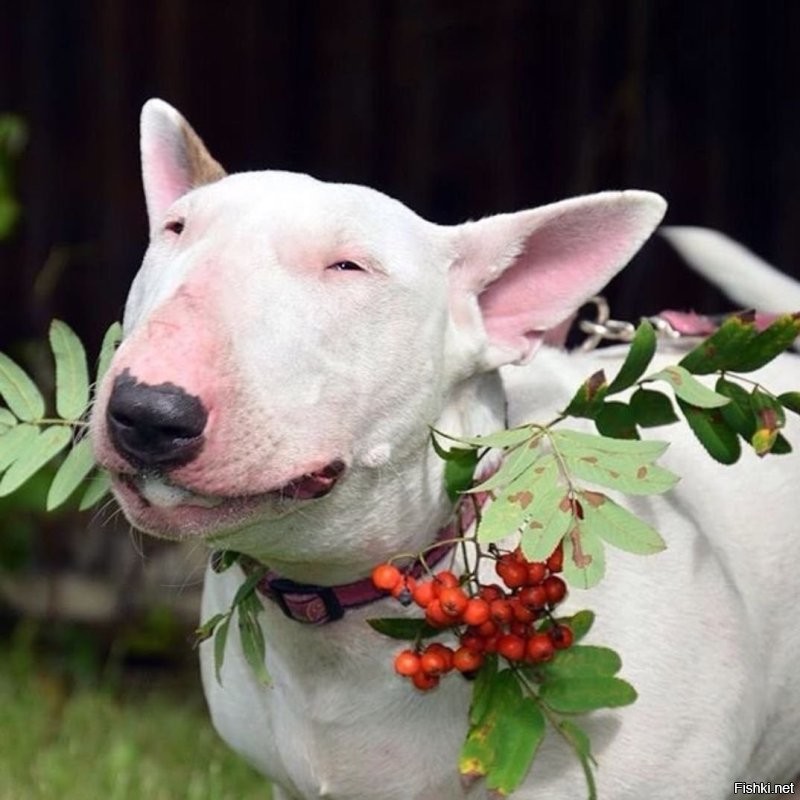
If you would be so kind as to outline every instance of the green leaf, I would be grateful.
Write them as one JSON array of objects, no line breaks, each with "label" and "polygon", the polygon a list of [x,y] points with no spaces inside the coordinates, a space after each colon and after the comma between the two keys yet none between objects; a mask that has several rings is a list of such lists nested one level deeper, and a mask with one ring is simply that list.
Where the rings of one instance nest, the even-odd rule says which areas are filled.
[{"label": "green leaf", "polygon": [[533,699],[524,697],[517,678],[511,670],[505,670],[494,675],[487,709],[478,723],[471,725],[459,758],[459,769],[462,774],[470,776],[486,775],[486,787],[504,796],[511,794],[523,780],[545,735],[546,723],[543,713]]},{"label": "green leaf", "polygon": [[726,405],[729,401],[724,397],[718,394],[702,384],[684,368],[674,364],[650,376],[646,380],[663,380],[670,384],[678,398],[697,407],[704,408],[714,408]]},{"label": "green leaf", "polygon": [[24,451],[7,470],[0,481],[0,497],[7,496],[25,482],[64,448],[71,441],[71,432],[68,428],[60,426],[53,426],[40,432],[35,439],[31,441]]},{"label": "green leaf", "polygon": [[601,408],[608,389],[605,373],[601,370],[589,377],[578,390],[563,413],[566,416],[594,419]]},{"label": "green leaf", "polygon": [[570,626],[573,633],[573,639],[575,644],[584,638],[594,624],[595,616],[591,610],[581,610],[570,617],[558,620]]},{"label": "green leaf", "polygon": [[656,337],[653,326],[645,319],[638,327],[628,350],[624,363],[608,388],[608,394],[614,394],[630,387],[641,377],[654,356],[656,349]]},{"label": "green leaf", "polygon": [[195,646],[208,639],[214,634],[217,627],[221,622],[229,617],[229,613],[217,613],[200,625],[195,631]]},{"label": "green leaf", "polygon": [[[436,437],[437,432],[432,429],[432,432],[430,436],[432,447],[439,458],[446,461],[457,459],[464,456],[462,455],[469,451],[464,448],[456,448],[446,449],[441,446],[437,440]],[[437,434],[441,436],[445,434]]]},{"label": "green leaf", "polygon": [[258,584],[262,579],[266,573],[266,568],[261,568],[252,572],[239,587],[232,602],[232,607],[237,608],[242,604],[247,602],[249,597],[254,596],[255,590]]},{"label": "green leaf", "polygon": [[39,433],[39,426],[23,423],[7,431],[0,436],[0,473],[7,468],[25,453],[36,439]]},{"label": "green leaf", "polygon": [[0,408],[0,437],[11,428],[17,425],[18,421],[17,419],[8,409]]},{"label": "green leaf", "polygon": [[597,791],[592,766],[596,763],[592,755],[589,737],[580,727],[570,720],[561,720],[558,727],[573,747],[579,759],[585,775],[589,791],[588,800],[597,800]]},{"label": "green leaf", "polygon": [[214,662],[216,679],[218,684],[222,686],[221,671],[223,666],[227,639],[231,620],[231,616],[227,614],[227,618],[217,627],[214,637]]},{"label": "green leaf", "polygon": [[560,429],[550,434],[551,441],[558,450],[565,455],[581,457],[592,451],[602,454],[633,456],[643,460],[650,461],[654,460],[661,456],[669,446],[669,442],[653,440],[629,440],[617,439],[566,429]]},{"label": "green leaf", "polygon": [[54,319],[50,327],[49,338],[55,361],[56,375],[56,411],[65,420],[77,420],[83,415],[89,405],[89,383],[87,362],[84,348],[79,338],[66,323]]},{"label": "green leaf", "polygon": [[603,543],[591,527],[585,527],[581,525],[574,528],[564,540],[564,577],[571,585],[586,589],[592,588],[602,580],[605,572],[605,555]]},{"label": "green leaf", "polygon": [[119,322],[115,322],[109,327],[104,336],[101,347],[98,363],[96,378],[97,385],[106,373],[117,348],[122,339],[122,327]]},{"label": "green leaf", "polygon": [[533,425],[525,425],[515,428],[502,430],[482,436],[455,437],[432,428],[433,433],[450,440],[475,447],[485,447],[506,448],[520,443],[531,437],[539,428]]},{"label": "green leaf", "polygon": [[773,455],[785,455],[790,453],[794,450],[791,445],[782,434],[778,434],[769,452]]},{"label": "green leaf", "polygon": [[260,602],[256,596],[251,594],[248,599],[238,606],[238,624],[243,653],[248,664],[259,681],[266,686],[272,682],[265,663],[266,648],[263,630],[258,620],[257,611],[249,600],[254,600],[258,605],[258,611],[261,610]]},{"label": "green leaf", "polygon": [[735,359],[727,369],[739,372],[749,372],[760,368],[771,361],[791,346],[800,333],[800,314],[787,314],[779,317],[767,328],[759,333],[746,345],[738,349]]},{"label": "green leaf", "polygon": [[784,393],[778,396],[778,400],[786,409],[791,411],[796,414],[800,414],[800,392],[795,391]]},{"label": "green leaf", "polygon": [[749,442],[756,429],[756,421],[750,401],[750,394],[739,385],[720,376],[715,388],[718,393],[730,399],[730,403],[720,408],[720,412],[724,421],[745,440]]},{"label": "green leaf", "polygon": [[4,354],[0,352],[0,395],[4,398],[9,409],[22,421],[36,421],[42,418],[45,412],[45,405],[43,396],[32,380],[17,364]]},{"label": "green leaf", "polygon": [[640,388],[633,393],[630,399],[630,407],[635,421],[639,426],[648,428],[671,424],[678,421],[679,419],[668,396],[658,391]]},{"label": "green leaf", "polygon": [[564,461],[571,475],[596,484],[634,495],[646,495],[663,493],[671,489],[678,481],[678,476],[662,467],[632,456],[602,454],[595,451],[580,457],[573,456],[565,457]]},{"label": "green leaf", "polygon": [[741,450],[736,431],[727,423],[719,408],[700,408],[685,402],[679,398],[678,403],[680,408],[697,439],[714,459],[723,464],[729,465],[734,463],[740,458]]},{"label": "green leaf", "polygon": [[87,437],[78,442],[69,452],[56,473],[49,490],[46,505],[48,511],[55,509],[67,500],[77,488],[87,477],[95,465],[90,439]]},{"label": "green leaf", "polygon": [[496,654],[488,654],[473,683],[473,690],[469,713],[469,721],[472,726],[479,724],[484,718],[490,707],[492,690],[495,684],[495,677],[498,671],[498,658]]},{"label": "green leaf", "polygon": [[619,678],[602,675],[581,676],[572,675],[566,677],[549,680],[541,685],[540,697],[550,708],[561,713],[583,713],[605,708],[621,707],[635,702],[637,695],[635,689],[627,682]]},{"label": "green leaf", "polygon": [[366,620],[368,624],[377,632],[390,638],[409,641],[427,638],[441,634],[441,630],[436,629],[426,623],[424,619],[388,618],[375,618]]},{"label": "green leaf", "polygon": [[503,488],[519,477],[535,463],[542,455],[542,450],[540,446],[541,436],[536,436],[518,445],[506,453],[498,470],[485,481],[469,489],[469,493],[479,493]]},{"label": "green leaf", "polygon": [[622,663],[620,656],[613,650],[609,648],[589,645],[572,645],[569,649],[557,651],[555,658],[549,663],[542,664],[539,668],[548,680],[559,678],[601,676],[613,676],[621,669]]},{"label": "green leaf", "polygon": [[83,495],[79,504],[79,510],[83,511],[88,509],[100,502],[111,489],[111,480],[110,475],[106,470],[102,469],[96,472],[90,477],[87,489]]},{"label": "green leaf", "polygon": [[603,436],[620,439],[640,439],[632,409],[626,403],[612,401],[604,404],[602,408],[597,415],[595,422],[597,429]]},{"label": "green leaf", "polygon": [[666,550],[666,544],[657,531],[606,495],[588,491],[580,493],[584,515],[580,531],[585,534],[587,528],[612,546],[630,553],[642,555],[650,555]]},{"label": "green leaf", "polygon": [[444,477],[446,490],[451,501],[456,501],[461,493],[469,489],[472,484],[475,468],[478,461],[478,450],[460,450],[459,453],[463,454],[456,458],[450,458],[445,462]]},{"label": "green leaf", "polygon": [[734,369],[743,347],[745,347],[756,338],[757,332],[752,311],[729,317],[716,332],[702,341],[679,362],[683,368],[694,374],[707,374],[722,370]]}]

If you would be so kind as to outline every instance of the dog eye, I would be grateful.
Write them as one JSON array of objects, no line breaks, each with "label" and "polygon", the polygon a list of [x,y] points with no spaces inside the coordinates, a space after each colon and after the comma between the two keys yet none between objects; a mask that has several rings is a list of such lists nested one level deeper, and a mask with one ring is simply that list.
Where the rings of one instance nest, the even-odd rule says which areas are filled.
[{"label": "dog eye", "polygon": [[185,225],[185,221],[182,219],[176,219],[167,222],[164,229],[179,236],[184,229]]},{"label": "dog eye", "polygon": [[329,269],[339,271],[365,271],[363,267],[352,261],[345,260],[333,263],[326,268]]}]

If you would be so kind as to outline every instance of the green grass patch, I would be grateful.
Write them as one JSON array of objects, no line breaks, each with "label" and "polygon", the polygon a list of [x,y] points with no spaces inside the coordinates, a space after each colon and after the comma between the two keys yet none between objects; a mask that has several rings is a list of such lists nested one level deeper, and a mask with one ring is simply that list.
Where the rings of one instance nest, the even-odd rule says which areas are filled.
[{"label": "green grass patch", "polygon": [[230,751],[212,730],[195,675],[177,692],[162,682],[115,692],[85,686],[69,692],[57,675],[38,670],[34,664],[23,665],[13,654],[0,659],[0,800],[270,800],[267,782]]}]

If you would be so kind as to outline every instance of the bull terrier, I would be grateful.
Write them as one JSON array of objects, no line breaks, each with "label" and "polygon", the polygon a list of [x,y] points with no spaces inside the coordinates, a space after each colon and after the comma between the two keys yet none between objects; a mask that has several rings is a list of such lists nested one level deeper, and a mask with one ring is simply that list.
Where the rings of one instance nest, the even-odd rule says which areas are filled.
[{"label": "bull terrier", "polygon": [[[141,151],[151,241],[125,306],[124,338],[98,391],[91,429],[98,462],[111,472],[115,496],[132,525],[158,537],[198,541],[251,556],[290,582],[321,587],[310,603],[262,598],[269,687],[252,675],[234,625],[218,683],[210,641],[200,647],[202,677],[213,723],[223,739],[272,781],[276,800],[452,800],[490,796],[482,783],[461,784],[457,756],[466,731],[471,685],[454,677],[424,696],[391,671],[397,643],[371,630],[364,619],[398,614],[391,598],[343,609],[341,587],[358,586],[378,562],[429,547],[454,512],[443,483],[443,464],[430,447],[430,425],[456,436],[482,434],[525,421],[545,422],[564,406],[581,382],[599,367],[613,375],[625,352],[618,347],[574,355],[542,343],[545,332],[565,321],[629,261],[659,223],[666,208],[662,197],[643,191],[605,192],[453,226],[431,224],[395,200],[367,187],[319,182],[306,174],[266,171],[227,175],[176,109],[152,99],[141,112]],[[603,800],[733,797],[735,781],[789,781],[800,767],[800,585],[797,564],[800,458],[795,454],[759,460],[749,453],[733,468],[710,462],[691,435],[678,426],[659,433],[673,443],[662,462],[684,478],[671,493],[630,504],[665,536],[669,549],[649,559],[614,551],[603,584],[588,593],[572,590],[572,608],[591,607],[598,615],[590,640],[617,648],[640,698],[632,707],[590,714],[585,721],[598,765],[598,792]],[[551,735],[515,796],[523,800],[573,800],[586,794],[583,772],[565,744]],[[245,576],[237,565],[205,576],[203,619],[227,610]],[[756,377],[775,392],[798,386],[800,364],[785,355]],[[800,424],[790,419],[786,435],[797,443]],[[665,352],[653,369],[676,358]]]}]

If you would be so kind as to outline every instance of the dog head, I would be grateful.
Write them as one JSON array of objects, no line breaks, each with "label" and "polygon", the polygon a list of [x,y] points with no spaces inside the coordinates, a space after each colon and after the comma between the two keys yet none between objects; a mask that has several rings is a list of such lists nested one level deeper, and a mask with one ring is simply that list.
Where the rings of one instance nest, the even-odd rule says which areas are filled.
[{"label": "dog head", "polygon": [[[126,303],[123,341],[98,392],[92,424],[96,458],[112,473],[115,494],[133,525],[165,537],[204,536],[279,562],[315,557],[347,561],[362,552],[368,564],[402,544],[370,506],[385,499],[409,525],[430,529],[430,508],[442,508],[441,470],[428,445],[429,427],[449,414],[467,386],[492,386],[497,367],[530,359],[547,331],[562,322],[624,266],[660,221],[666,204],[656,195],[639,191],[602,193],[450,227],[428,223],[397,201],[366,187],[321,182],[306,175],[275,171],[226,174],[178,112],[156,99],[143,108],[141,135],[143,173],[151,241]],[[349,531],[375,517],[371,541]],[[492,396],[467,392],[477,402],[492,407]],[[418,520],[408,505],[425,505]],[[496,425],[502,422],[497,408],[488,409]]]}]

